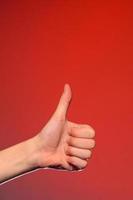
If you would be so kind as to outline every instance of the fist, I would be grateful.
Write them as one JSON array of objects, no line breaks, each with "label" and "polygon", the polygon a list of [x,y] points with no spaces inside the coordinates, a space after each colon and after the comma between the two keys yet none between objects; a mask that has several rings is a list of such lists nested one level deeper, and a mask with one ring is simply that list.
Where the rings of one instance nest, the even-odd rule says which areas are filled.
[{"label": "fist", "polygon": [[92,149],[94,148],[95,144],[94,135],[95,137],[95,132],[93,128],[88,125],[83,125],[71,123],[71,131],[70,129],[66,150],[67,160],[70,165],[72,166],[72,170],[76,169],[79,170],[83,169],[87,166],[88,160],[91,157],[92,153]]}]

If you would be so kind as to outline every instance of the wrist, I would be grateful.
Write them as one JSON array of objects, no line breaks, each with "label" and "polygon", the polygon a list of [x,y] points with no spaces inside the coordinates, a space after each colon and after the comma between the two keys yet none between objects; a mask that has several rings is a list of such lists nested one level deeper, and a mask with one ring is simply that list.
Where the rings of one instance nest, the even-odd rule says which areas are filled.
[{"label": "wrist", "polygon": [[29,165],[33,167],[34,168],[46,168],[54,164],[52,163],[55,163],[55,157],[53,156],[54,154],[54,152],[51,152],[47,151],[45,146],[44,141],[42,137],[40,137],[40,134],[37,134],[37,135],[30,139],[29,140],[29,145],[30,149],[32,149],[31,154],[30,152],[31,157],[28,159],[29,163]]},{"label": "wrist", "polygon": [[40,142],[38,137],[36,136],[33,137],[25,141],[25,145],[27,146],[26,150],[27,158],[27,163],[29,167],[30,169],[30,167],[33,168],[40,168],[39,163],[39,157],[41,150],[41,142]]}]

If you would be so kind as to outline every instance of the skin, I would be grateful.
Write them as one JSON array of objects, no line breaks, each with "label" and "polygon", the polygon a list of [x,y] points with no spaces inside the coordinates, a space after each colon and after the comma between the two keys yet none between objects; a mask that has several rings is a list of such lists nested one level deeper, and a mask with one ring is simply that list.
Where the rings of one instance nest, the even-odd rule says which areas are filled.
[{"label": "skin", "polygon": [[0,152],[0,183],[2,184],[17,177],[33,171],[39,169],[45,169],[45,168],[71,171],[82,170],[88,165],[88,161],[92,154],[92,150],[95,145],[95,139],[94,141],[95,131],[91,126],[87,124],[80,124],[72,122],[67,119],[67,114],[69,106],[71,102],[72,96],[72,92],[69,84],[65,84],[63,93],[60,98],[59,102],[55,111],[47,123],[38,134],[27,140],[1,151]]}]

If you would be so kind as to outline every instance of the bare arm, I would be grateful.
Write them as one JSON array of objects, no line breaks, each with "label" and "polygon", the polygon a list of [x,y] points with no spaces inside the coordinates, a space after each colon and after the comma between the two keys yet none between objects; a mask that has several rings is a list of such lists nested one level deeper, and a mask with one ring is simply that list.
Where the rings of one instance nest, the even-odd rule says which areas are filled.
[{"label": "bare arm", "polygon": [[37,144],[36,137],[29,139],[20,143],[10,147],[4,150],[0,151],[0,183],[2,183],[15,177],[23,174],[34,170],[38,168],[37,157],[38,157],[39,149]]},{"label": "bare arm", "polygon": [[79,170],[83,169],[87,166],[88,160],[91,156],[92,151],[90,150],[95,146],[95,142],[93,138],[95,136],[95,132],[93,128],[87,124],[79,124],[68,121],[66,118],[67,111],[69,106],[72,95],[70,85],[66,84],[58,105],[54,113],[51,117],[48,122],[40,132],[34,137],[15,145],[4,150],[0,151],[0,183],[3,183],[16,177],[32,171],[38,169],[45,168],[49,168],[67,170]]}]

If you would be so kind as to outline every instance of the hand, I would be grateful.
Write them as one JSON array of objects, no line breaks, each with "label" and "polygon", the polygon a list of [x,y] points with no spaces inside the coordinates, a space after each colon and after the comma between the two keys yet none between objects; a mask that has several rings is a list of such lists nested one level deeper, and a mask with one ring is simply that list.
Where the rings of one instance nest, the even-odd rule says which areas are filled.
[{"label": "hand", "polygon": [[55,111],[48,122],[44,127],[38,134],[31,138],[1,151],[0,152],[0,185],[21,175],[21,176],[25,174],[33,171],[40,168],[51,168],[61,170],[81,170],[85,168],[91,155],[91,149],[95,146],[95,142],[93,138],[95,134],[93,128],[86,124],[79,124],[72,122],[68,121],[66,116],[70,103],[72,96],[71,88],[67,83],[64,88],[64,92],[61,96],[59,103]]},{"label": "hand", "polygon": [[38,162],[38,167],[43,168],[50,168],[66,170],[79,170],[83,169],[87,166],[88,160],[88,158],[90,158],[92,151],[91,151],[94,146],[95,146],[94,135],[95,137],[95,132],[93,128],[86,124],[79,124],[68,121],[66,116],[71,100],[72,96],[72,92],[70,87],[69,84],[65,84],[64,90],[63,94],[62,94],[58,105],[54,113],[48,122],[36,137],[37,144],[39,148],[38,159],[37,164]]}]

